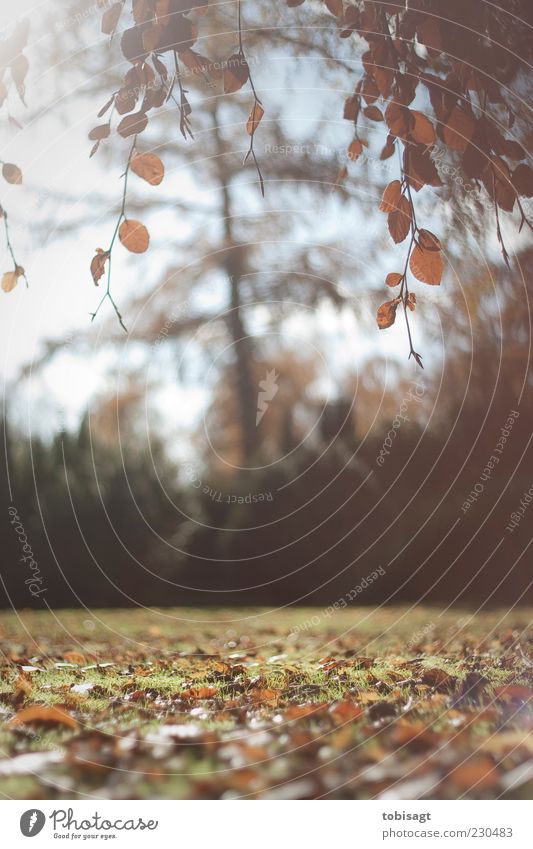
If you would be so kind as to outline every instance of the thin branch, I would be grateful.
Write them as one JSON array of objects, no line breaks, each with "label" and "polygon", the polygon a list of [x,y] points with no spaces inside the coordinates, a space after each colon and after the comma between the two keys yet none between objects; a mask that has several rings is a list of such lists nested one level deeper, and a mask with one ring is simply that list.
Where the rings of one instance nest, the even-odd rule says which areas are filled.
[{"label": "thin branch", "polygon": [[14,252],[10,237],[8,223],[8,212],[2,209],[4,224],[6,247],[11,257],[14,264],[14,270],[17,275],[25,278],[26,288],[30,288],[28,282],[24,269],[17,261]]},{"label": "thin branch", "polygon": [[251,111],[252,121],[252,128],[250,134],[250,141],[249,148],[243,162],[245,165],[251,155],[259,178],[261,194],[265,198],[265,192],[264,181],[254,148],[254,139],[256,130],[258,125],[254,122],[258,107],[263,112],[262,103],[258,96],[253,80],[249,64],[243,47],[242,32],[242,23],[241,0],[238,0],[238,27],[239,53],[246,63],[248,71],[248,78],[254,98],[253,106]]},{"label": "thin branch", "polygon": [[106,290],[95,311],[91,315],[91,321],[94,321],[105,301],[109,300],[118,318],[120,325],[126,333],[128,332],[120,312],[111,292],[111,278],[112,250],[122,222],[126,217],[125,211],[126,207],[128,178],[129,174],[132,157],[135,150],[137,135],[135,135],[129,153],[125,171],[123,175],[124,181],[121,206],[113,234],[108,248],[106,252],[108,261]]}]

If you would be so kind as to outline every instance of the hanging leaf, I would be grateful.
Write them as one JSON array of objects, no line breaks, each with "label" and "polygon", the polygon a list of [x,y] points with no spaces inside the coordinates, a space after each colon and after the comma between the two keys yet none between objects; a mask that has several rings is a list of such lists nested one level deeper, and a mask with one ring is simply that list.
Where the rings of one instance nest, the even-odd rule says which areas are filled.
[{"label": "hanging leaf", "polygon": [[121,15],[122,9],[124,4],[120,2],[116,2],[105,11],[102,17],[101,29],[103,34],[112,35],[115,31]]},{"label": "hanging leaf", "polygon": [[413,250],[410,257],[409,263],[411,271],[416,278],[420,281],[430,285],[439,285],[441,281],[443,270],[443,262],[441,250],[430,249],[426,249],[417,244]]},{"label": "hanging leaf", "polygon": [[385,282],[388,287],[394,287],[398,285],[402,282],[404,275],[399,273],[389,273],[386,278]]},{"label": "hanging leaf", "polygon": [[88,136],[90,140],[94,141],[98,141],[107,138],[110,134],[110,126],[106,123],[95,127],[90,131]]},{"label": "hanging leaf", "polygon": [[407,297],[406,301],[405,301],[407,308],[411,311],[415,311],[417,301],[416,297],[416,293],[410,292]]},{"label": "hanging leaf", "polygon": [[350,144],[347,151],[348,158],[352,161],[356,161],[361,154],[363,150],[363,145],[362,141],[358,139],[354,139]]},{"label": "hanging leaf", "polygon": [[4,272],[2,279],[2,290],[7,293],[11,292],[16,286],[18,281],[18,277],[15,271]]},{"label": "hanging leaf", "polygon": [[456,107],[452,111],[450,116],[442,131],[444,141],[450,149],[463,152],[465,151],[475,131],[475,121],[473,117],[460,108]]},{"label": "hanging leaf", "polygon": [[407,236],[410,230],[412,218],[410,203],[404,195],[399,201],[397,209],[388,215],[388,228],[393,241],[397,244],[402,242]]},{"label": "hanging leaf", "polygon": [[240,53],[231,55],[225,64],[223,79],[224,93],[228,94],[237,92],[243,87],[248,80],[249,76],[249,68],[245,56]]},{"label": "hanging leaf", "polygon": [[149,243],[149,234],[147,229],[141,222],[131,219],[126,219],[121,224],[119,230],[119,238],[122,244],[130,251],[134,253],[143,253],[148,249]]},{"label": "hanging leaf", "polygon": [[165,173],[163,163],[159,157],[152,153],[137,153],[132,158],[130,162],[130,168],[135,174],[154,186],[159,185],[162,181]]},{"label": "hanging leaf", "polygon": [[16,165],[12,163],[4,163],[2,167],[2,174],[4,178],[8,183],[13,184],[22,184],[22,172],[20,168]]},{"label": "hanging leaf", "polygon": [[95,285],[97,285],[105,270],[105,264],[110,255],[109,251],[105,251],[101,248],[97,248],[96,253],[91,262],[90,267],[91,274]]},{"label": "hanging leaf", "polygon": [[397,308],[399,301],[398,297],[395,299],[384,303],[377,309],[377,323],[379,329],[386,329],[393,325],[395,321]]},{"label": "hanging leaf", "polygon": [[384,121],[384,117],[381,111],[377,106],[372,105],[366,107],[363,111],[364,115],[371,120],[379,122]]},{"label": "hanging leaf", "polygon": [[385,119],[390,131],[393,136],[406,140],[409,133],[410,125],[410,114],[409,109],[404,106],[393,101],[391,101],[387,107],[385,113]]},{"label": "hanging leaf", "polygon": [[148,117],[143,112],[137,112],[125,116],[120,122],[117,128],[120,135],[125,138],[132,135],[140,134],[146,127],[148,123]]},{"label": "hanging leaf", "polygon": [[330,13],[336,17],[342,18],[344,13],[342,0],[325,0],[325,4]]},{"label": "hanging leaf", "polygon": [[343,117],[347,120],[356,121],[360,110],[360,100],[359,96],[354,94],[345,100],[344,106],[344,110]]},{"label": "hanging leaf", "polygon": [[533,196],[533,172],[529,165],[521,164],[514,171],[511,176],[512,183],[518,194],[529,198]]},{"label": "hanging leaf", "polygon": [[440,241],[434,234],[429,231],[421,228],[418,232],[418,239],[420,246],[426,250],[441,251],[441,245]]},{"label": "hanging leaf", "polygon": [[415,143],[427,146],[435,144],[436,139],[436,135],[434,127],[431,121],[421,112],[415,110],[411,110],[412,127],[410,133],[411,138]]},{"label": "hanging leaf", "polygon": [[390,213],[396,210],[401,196],[401,184],[399,180],[395,180],[388,184],[384,191],[381,203],[379,208],[381,212]]},{"label": "hanging leaf", "polygon": [[264,114],[264,110],[258,102],[254,101],[250,114],[247,121],[246,127],[248,135],[252,136],[255,132],[261,121]]}]

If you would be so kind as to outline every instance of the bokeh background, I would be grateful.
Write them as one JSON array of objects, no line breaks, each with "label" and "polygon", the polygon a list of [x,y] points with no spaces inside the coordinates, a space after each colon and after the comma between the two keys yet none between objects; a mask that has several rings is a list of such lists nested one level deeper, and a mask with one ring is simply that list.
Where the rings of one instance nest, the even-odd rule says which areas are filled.
[{"label": "bokeh background", "polygon": [[[242,163],[248,146],[245,124],[252,100],[247,88],[230,97],[197,73],[187,76],[194,140],[181,138],[177,105],[170,100],[151,121],[139,144],[163,157],[167,175],[158,189],[132,179],[126,208],[150,227],[151,249],[137,258],[118,246],[113,258],[113,292],[129,332],[125,335],[108,303],[90,323],[99,298],[88,269],[95,247],[107,245],[120,207],[123,171],[130,142],[112,136],[91,159],[87,133],[128,66],[118,44],[100,33],[101,6],[95,2],[2,3],[1,24],[7,36],[22,15],[30,19],[26,109],[12,93],[4,107],[1,159],[21,164],[23,186],[3,185],[1,201],[9,210],[11,239],[30,283],[0,297],[4,381],[1,530],[3,606],[25,607],[209,605],[330,605],[343,598],[361,605],[418,601],[480,606],[531,602],[532,399],[530,370],[533,251],[531,231],[500,213],[512,267],[503,263],[488,197],[464,181],[449,150],[436,151],[444,188],[425,188],[416,199],[417,213],[445,244],[447,265],[442,287],[418,286],[419,304],[411,323],[425,369],[408,360],[404,326],[378,331],[375,310],[386,297],[383,277],[402,263],[403,248],[393,246],[378,206],[384,186],[399,175],[396,159],[379,158],[386,134],[383,124],[368,124],[366,153],[353,163],[345,155],[353,134],[342,108],[360,73],[363,42],[338,40],[323,9],[308,3],[295,9],[261,0],[243,3],[248,54],[265,115],[254,141],[267,192],[262,199],[253,162]],[[235,3],[220,3],[200,46],[212,58],[228,56],[235,44]],[[531,79],[519,74],[515,84],[516,137],[531,151],[530,110]],[[8,510],[14,505],[42,579],[37,597],[28,592],[28,569]]]}]

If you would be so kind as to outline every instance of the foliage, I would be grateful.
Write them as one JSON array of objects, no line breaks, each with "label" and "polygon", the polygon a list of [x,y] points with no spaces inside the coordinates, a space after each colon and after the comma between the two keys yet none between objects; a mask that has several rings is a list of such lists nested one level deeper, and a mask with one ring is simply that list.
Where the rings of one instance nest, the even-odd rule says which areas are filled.
[{"label": "foliage", "polygon": [[421,607],[369,612],[356,609],[329,612],[302,608],[283,613],[261,610],[226,611],[215,623],[211,612],[173,610],[155,619],[153,612],[63,611],[57,619],[48,613],[3,614],[1,621],[2,673],[0,709],[6,722],[0,734],[0,793],[13,798],[276,798],[530,798],[532,739],[532,639],[528,611],[464,616]]},{"label": "foliage", "polygon": [[[505,262],[510,262],[500,226],[500,210],[511,212],[518,207],[521,227],[528,222],[520,198],[533,196],[533,171],[525,162],[526,150],[512,134],[516,117],[509,94],[531,52],[522,17],[527,18],[526,3],[516,0],[511,11],[477,2],[466,3],[446,0],[419,0],[413,3],[348,2],[325,0],[325,10],[336,19],[338,35],[345,40],[355,34],[368,44],[362,58],[364,72],[344,106],[344,117],[353,123],[355,136],[348,149],[348,158],[355,162],[367,144],[360,127],[360,121],[385,122],[389,132],[380,158],[387,159],[399,150],[400,175],[387,186],[380,208],[387,214],[389,232],[395,244],[409,239],[403,271],[387,275],[387,285],[399,285],[398,296],[379,307],[377,321],[382,330],[395,322],[397,307],[402,305],[409,339],[409,354],[422,367],[422,356],[414,349],[408,315],[417,308],[417,296],[409,289],[408,270],[418,282],[439,286],[445,268],[440,240],[417,221],[413,195],[427,185],[436,189],[444,183],[434,157],[437,142],[459,157],[464,174],[485,190],[494,207],[496,230]],[[111,110],[108,123],[94,128],[90,136],[96,140],[92,153],[110,133],[112,113],[119,113],[118,134],[133,138],[124,176],[125,187],[139,135],[148,127],[149,112],[173,99],[180,109],[182,136],[191,136],[191,107],[181,79],[184,71],[204,76],[223,94],[233,94],[249,83],[254,99],[245,129],[250,137],[249,154],[256,164],[262,193],[265,185],[254,150],[254,137],[265,111],[255,89],[243,40],[243,25],[240,0],[236,1],[236,51],[220,63],[193,49],[202,32],[202,23],[218,5],[204,0],[191,7],[190,0],[132,0],[133,25],[122,32],[121,53],[131,64],[121,86],[100,110],[99,117]],[[102,31],[114,35],[125,3],[116,3],[103,14]],[[109,250],[99,252],[93,261],[93,277],[96,284],[108,259],[110,264],[116,229]],[[143,228],[143,239],[121,240],[129,250],[145,251],[149,240]],[[430,102],[426,112],[411,107],[422,87]],[[124,200],[117,227],[127,225]],[[122,321],[111,295],[109,276],[106,294]],[[286,0],[288,7],[301,6],[305,0]],[[171,69],[164,60],[171,58]]]}]

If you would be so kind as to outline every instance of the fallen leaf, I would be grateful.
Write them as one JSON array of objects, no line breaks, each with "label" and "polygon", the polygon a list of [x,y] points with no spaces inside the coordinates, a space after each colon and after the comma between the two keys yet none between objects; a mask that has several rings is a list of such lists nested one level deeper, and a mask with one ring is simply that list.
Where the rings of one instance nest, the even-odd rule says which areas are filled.
[{"label": "fallen leaf", "polygon": [[73,729],[78,728],[78,723],[70,714],[58,707],[54,706],[47,707],[40,705],[34,705],[21,710],[7,723],[8,727],[15,727],[25,724],[63,725]]}]

